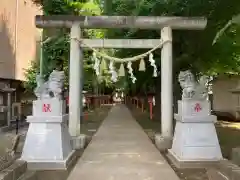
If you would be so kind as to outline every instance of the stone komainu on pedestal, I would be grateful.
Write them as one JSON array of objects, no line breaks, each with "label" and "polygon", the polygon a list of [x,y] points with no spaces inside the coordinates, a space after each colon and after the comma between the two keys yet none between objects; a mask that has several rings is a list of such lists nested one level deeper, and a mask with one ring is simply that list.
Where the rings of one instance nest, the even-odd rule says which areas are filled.
[{"label": "stone komainu on pedestal", "polygon": [[40,75],[37,75],[36,79],[37,83],[37,86],[35,90],[34,89],[35,95],[36,95],[38,99],[42,99],[56,97],[54,98],[62,99],[62,95],[64,83],[64,71],[60,71],[54,70],[53,71],[49,76],[49,77],[48,81],[44,82],[44,81]]},{"label": "stone komainu on pedestal", "polygon": [[69,160],[72,156],[74,151],[71,145],[71,138],[68,131],[67,124],[68,118],[68,114],[66,114],[66,102],[62,99],[62,95],[64,75],[64,71],[58,71],[54,70],[50,75],[49,80],[45,82],[37,75],[37,88],[35,89],[35,93],[38,99],[33,102],[33,115],[27,117],[27,121],[30,123],[25,142],[21,159],[27,161],[29,169],[49,170],[54,169],[66,169],[68,164]]},{"label": "stone komainu on pedestal", "polygon": [[208,96],[206,87],[205,85],[207,82],[205,77],[202,77],[199,82],[199,83],[194,80],[193,74],[189,71],[184,71],[179,73],[179,81],[181,86],[183,90],[182,96],[182,100],[178,101],[178,114],[175,114],[176,124],[173,142],[172,148],[169,151],[170,156],[177,162],[181,164],[185,162],[211,162],[218,161],[222,159],[222,155],[217,136],[214,124],[216,117],[211,114],[210,102],[207,99]]}]

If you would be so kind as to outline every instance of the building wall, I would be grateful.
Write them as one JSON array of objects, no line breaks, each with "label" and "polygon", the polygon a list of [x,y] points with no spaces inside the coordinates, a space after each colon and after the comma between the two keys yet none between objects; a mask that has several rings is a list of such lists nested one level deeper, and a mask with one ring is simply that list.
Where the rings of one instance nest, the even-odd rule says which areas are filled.
[{"label": "building wall", "polygon": [[0,3],[0,54],[0,76],[1,78],[5,78],[14,79],[15,77],[15,28],[16,18],[15,20],[16,12],[15,14],[16,4],[14,0],[1,0]]},{"label": "building wall", "polygon": [[215,80],[213,83],[212,92],[213,90],[213,110],[215,111],[228,112],[235,116],[235,109],[237,105],[238,101],[236,96],[231,93],[230,90],[236,88],[238,81],[239,79],[240,81],[240,77],[236,77],[232,76],[233,77],[221,77]]},{"label": "building wall", "polygon": [[41,14],[40,8],[33,4],[31,0],[0,0],[0,48],[0,78],[23,80],[25,79],[24,74],[25,70],[29,67],[31,61],[36,59],[36,43],[39,39],[41,31],[35,27],[34,20],[36,14]]}]

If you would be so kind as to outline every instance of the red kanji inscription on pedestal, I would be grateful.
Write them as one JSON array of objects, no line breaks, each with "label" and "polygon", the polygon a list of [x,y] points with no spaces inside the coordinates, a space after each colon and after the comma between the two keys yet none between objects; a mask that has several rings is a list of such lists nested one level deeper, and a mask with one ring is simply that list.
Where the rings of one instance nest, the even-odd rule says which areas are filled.
[{"label": "red kanji inscription on pedestal", "polygon": [[200,112],[202,109],[201,105],[198,103],[196,103],[195,106],[194,110],[196,111],[194,112]]},{"label": "red kanji inscription on pedestal", "polygon": [[49,104],[43,104],[42,111],[45,112],[51,112],[51,105]]}]

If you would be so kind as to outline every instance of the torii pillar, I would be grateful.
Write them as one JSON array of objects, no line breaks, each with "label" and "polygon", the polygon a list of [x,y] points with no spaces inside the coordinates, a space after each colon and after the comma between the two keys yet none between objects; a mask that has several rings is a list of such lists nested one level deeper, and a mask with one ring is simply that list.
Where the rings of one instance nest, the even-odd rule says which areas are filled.
[{"label": "torii pillar", "polygon": [[70,35],[70,50],[69,81],[69,132],[72,137],[72,145],[74,149],[79,149],[84,148],[85,144],[85,135],[81,135],[80,133],[81,123],[83,116],[83,102],[82,104],[83,95],[82,90],[83,92],[83,54],[80,39],[82,38],[81,35],[81,30],[80,23],[76,22],[75,21],[72,25]]},{"label": "torii pillar", "polygon": [[173,81],[172,60],[172,28],[169,26],[162,28],[161,33],[161,38],[164,42],[164,40],[168,40],[163,45],[161,51],[161,133],[155,135],[155,143],[159,150],[165,151],[166,149],[170,149],[172,145],[173,133]]},{"label": "torii pillar", "polygon": [[171,40],[166,42],[163,46],[161,52],[161,118],[162,122],[161,127],[161,133],[162,137],[167,138],[171,138],[173,134],[173,128],[172,124],[173,116],[173,85],[172,57],[172,29],[169,27],[164,27],[161,31],[161,37],[164,41],[164,39]]},{"label": "torii pillar", "polygon": [[81,39],[81,31],[80,24],[76,22],[72,25],[71,29],[70,38],[71,36],[70,45],[70,63],[69,70],[70,68],[69,79],[69,131],[71,136],[76,137],[80,135],[80,123],[82,115],[81,113],[82,103],[82,90],[83,84],[82,80],[83,80],[82,76],[83,66],[83,58],[82,49],[80,45],[78,40]]}]

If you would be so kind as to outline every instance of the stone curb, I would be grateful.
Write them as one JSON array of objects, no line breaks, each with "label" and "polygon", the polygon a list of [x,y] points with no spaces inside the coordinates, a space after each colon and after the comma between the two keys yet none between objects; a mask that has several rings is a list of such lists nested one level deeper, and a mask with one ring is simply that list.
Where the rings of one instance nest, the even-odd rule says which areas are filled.
[{"label": "stone curb", "polygon": [[16,180],[22,176],[27,170],[27,163],[23,161],[17,160],[12,164],[12,165],[0,172],[0,180]]},{"label": "stone curb", "polygon": [[25,173],[18,179],[16,180],[37,180],[37,175],[35,171],[28,171]]}]

